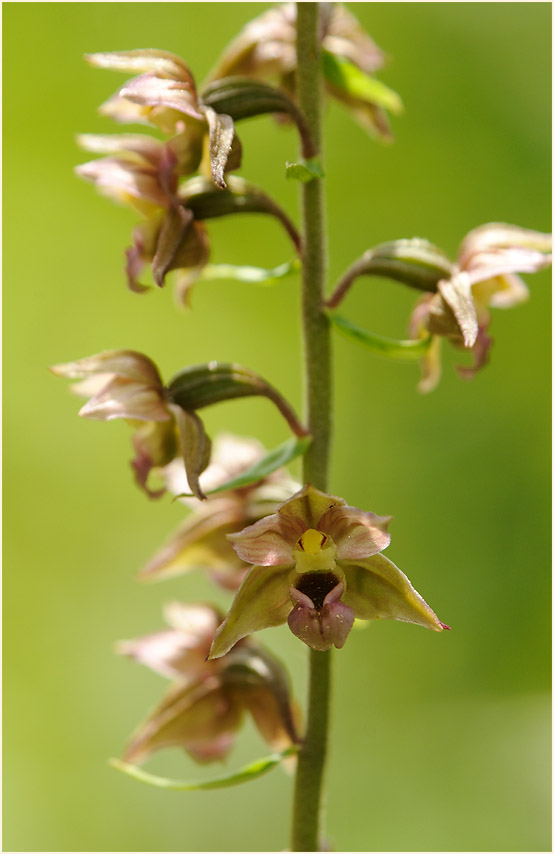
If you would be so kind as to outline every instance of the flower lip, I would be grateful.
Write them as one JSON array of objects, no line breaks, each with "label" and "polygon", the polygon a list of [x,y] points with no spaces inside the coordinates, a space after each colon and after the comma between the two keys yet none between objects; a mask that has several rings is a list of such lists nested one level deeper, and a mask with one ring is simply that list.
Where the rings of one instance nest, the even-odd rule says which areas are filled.
[{"label": "flower lip", "polygon": [[304,598],[300,602],[300,598],[294,595],[296,591],[309,599],[312,607],[319,611],[323,606],[328,595],[332,593],[338,585],[343,584],[338,576],[333,571],[314,571],[301,574],[294,587],[291,587],[291,597],[296,604],[304,604]]}]

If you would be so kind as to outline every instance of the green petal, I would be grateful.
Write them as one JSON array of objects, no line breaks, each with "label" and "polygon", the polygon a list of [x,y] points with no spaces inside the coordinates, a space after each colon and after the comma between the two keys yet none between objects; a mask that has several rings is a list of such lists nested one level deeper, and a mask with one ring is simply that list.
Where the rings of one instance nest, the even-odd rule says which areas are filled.
[{"label": "green petal", "polygon": [[294,755],[297,751],[297,747],[291,747],[281,753],[273,754],[257,760],[244,766],[237,771],[204,781],[192,781],[176,780],[157,776],[148,773],[134,765],[115,759],[109,760],[109,764],[114,768],[141,782],[160,788],[178,791],[186,791],[205,790],[228,787],[252,780],[265,774],[288,757]]},{"label": "green petal", "polygon": [[394,563],[379,553],[367,559],[355,561],[338,561],[344,572],[346,581],[346,590],[342,597],[343,603],[353,609],[356,617],[367,620],[376,619],[389,619],[414,623],[436,631],[441,631],[445,628],[432,610],[412,586],[409,580]]},{"label": "green petal", "polygon": [[[262,480],[275,471],[284,466],[297,457],[305,453],[311,441],[310,436],[297,439],[293,438],[276,447],[242,473],[211,490],[206,491],[206,496],[221,492],[238,489],[255,483]],[[192,497],[192,493],[181,493],[174,498]]]},{"label": "green petal", "polygon": [[269,269],[245,265],[233,265],[229,264],[207,265],[200,276],[201,280],[213,280],[228,279],[248,283],[264,285],[272,285],[277,281],[299,271],[302,267],[298,258]]},{"label": "green petal", "polygon": [[408,340],[395,340],[373,334],[353,324],[345,318],[333,312],[328,312],[328,317],[336,327],[344,336],[361,344],[373,352],[386,357],[403,361],[417,361],[425,356],[430,346],[431,338]]},{"label": "green petal", "polygon": [[289,577],[292,567],[254,566],[249,572],[238,591],[227,617],[216,633],[210,652],[209,659],[218,658],[226,654],[236,643],[247,635],[262,629],[281,625],[285,623],[293,605],[289,595]]}]

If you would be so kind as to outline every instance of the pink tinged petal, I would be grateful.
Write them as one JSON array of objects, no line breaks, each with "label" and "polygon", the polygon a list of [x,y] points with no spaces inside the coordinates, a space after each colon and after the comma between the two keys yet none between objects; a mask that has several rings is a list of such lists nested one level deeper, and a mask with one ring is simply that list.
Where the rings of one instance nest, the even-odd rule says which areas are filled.
[{"label": "pink tinged petal", "polygon": [[160,186],[157,173],[149,163],[136,163],[123,158],[107,157],[77,166],[75,170],[77,175],[96,184],[98,188],[115,201],[129,204],[132,200],[145,201],[157,207],[167,207],[167,198]]},{"label": "pink tinged petal", "polygon": [[489,251],[517,248],[534,251],[541,253],[552,253],[552,235],[538,232],[503,223],[488,223],[473,230],[465,237],[459,249],[458,262],[461,268],[465,269],[472,265],[473,258],[478,254]]},{"label": "pink tinged petal", "polygon": [[216,633],[210,653],[210,658],[218,658],[226,654],[236,643],[247,635],[262,629],[284,624],[292,607],[289,592],[289,581],[290,567],[277,567],[253,566],[238,591],[227,617]]},{"label": "pink tinged petal", "polygon": [[388,619],[414,623],[436,631],[443,631],[443,625],[423,599],[412,586],[409,580],[394,563],[382,555],[376,555],[367,559],[354,562],[342,561],[340,565],[344,572],[346,584],[346,590],[341,600],[353,610],[355,617],[366,620],[375,619]]},{"label": "pink tinged petal", "polygon": [[495,252],[481,253],[473,258],[470,266],[465,269],[472,285],[488,279],[513,273],[534,273],[551,265],[552,255],[544,255],[535,251],[516,249],[506,249]]},{"label": "pink tinged petal", "polygon": [[293,547],[304,531],[304,527],[301,521],[290,517],[282,517],[277,513],[266,517],[247,527],[239,533],[229,535],[229,539],[238,556],[248,563],[264,566],[285,566],[292,567],[294,563],[293,552]]},{"label": "pink tinged petal", "polygon": [[345,506],[346,502],[342,499],[322,492],[308,483],[297,493],[278,507],[277,512],[281,519],[293,519],[297,524],[301,524],[304,530],[311,528],[316,529],[321,518],[327,511],[337,505]]},{"label": "pink tinged petal", "polygon": [[88,419],[109,421],[114,419],[121,418],[145,421],[167,421],[171,418],[167,411],[163,396],[159,389],[146,386],[141,382],[116,377],[110,381],[106,387],[87,402],[79,411],[79,415]]},{"label": "pink tinged petal", "polygon": [[178,631],[167,630],[128,641],[122,641],[117,644],[116,651],[121,654],[132,658],[165,677],[185,679],[189,682],[197,678],[206,670],[205,652],[203,656],[191,643],[189,639]]},{"label": "pink tinged petal", "polygon": [[317,528],[331,537],[337,548],[337,559],[352,560],[371,556],[385,549],[390,543],[390,536],[386,529],[393,517],[388,516],[382,517],[370,512],[365,512],[354,507],[341,505],[337,505],[323,514]]},{"label": "pink tinged petal", "polygon": [[189,68],[181,58],[170,52],[158,49],[137,49],[128,51],[102,52],[85,55],[85,59],[92,65],[96,67],[131,73],[138,73],[153,72],[160,76],[173,78],[187,83],[191,90],[195,89],[193,76]]},{"label": "pink tinged petal", "polygon": [[74,362],[56,365],[50,368],[54,374],[71,379],[78,379],[97,374],[113,374],[127,379],[138,380],[150,385],[162,387],[161,378],[155,365],[149,358],[138,352],[129,350],[108,350]]},{"label": "pink tinged petal", "polygon": [[479,331],[476,342],[472,350],[474,360],[472,366],[465,366],[457,365],[456,370],[461,377],[466,380],[470,380],[474,378],[477,372],[487,365],[489,360],[489,352],[494,340],[487,334],[488,322],[480,324]]},{"label": "pink tinged petal", "polygon": [[221,615],[218,610],[210,606],[194,604],[184,604],[177,602],[172,602],[164,607],[164,617],[167,623],[180,634],[189,649],[205,650],[207,654],[217,628],[221,621]]},{"label": "pink tinged petal", "polygon": [[76,139],[79,146],[88,151],[98,154],[115,154],[132,159],[136,162],[147,161],[154,165],[159,162],[164,146],[163,142],[145,134],[79,134]]},{"label": "pink tinged petal", "polygon": [[151,73],[147,73],[128,81],[117,93],[119,97],[133,102],[142,106],[167,108],[189,116],[199,121],[205,121],[204,117],[199,110],[196,93],[185,83],[175,79],[161,78]]},{"label": "pink tinged petal", "polygon": [[151,108],[136,104],[116,94],[103,103],[98,110],[99,114],[122,124],[138,123],[143,124],[150,124],[149,116],[151,111]]},{"label": "pink tinged petal", "polygon": [[160,704],[137,730],[124,756],[125,761],[137,763],[143,761],[151,754],[163,748],[180,747],[190,752],[194,757],[209,761],[222,757],[222,750],[226,751],[231,743],[229,737],[240,725],[243,709],[228,697],[222,689],[220,679],[214,675],[197,684],[172,686]]},{"label": "pink tinged petal", "polygon": [[478,322],[471,290],[471,281],[467,273],[462,272],[454,275],[450,280],[443,280],[438,283],[438,291],[452,311],[455,317],[464,340],[464,345],[468,348],[473,346],[477,337],[478,329]]}]

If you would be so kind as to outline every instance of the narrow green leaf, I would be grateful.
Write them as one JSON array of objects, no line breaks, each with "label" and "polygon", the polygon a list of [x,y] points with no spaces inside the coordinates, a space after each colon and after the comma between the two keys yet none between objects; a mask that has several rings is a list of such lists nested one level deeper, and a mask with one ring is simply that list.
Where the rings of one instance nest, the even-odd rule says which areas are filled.
[{"label": "narrow green leaf", "polygon": [[417,361],[425,355],[429,347],[431,338],[408,340],[395,340],[376,335],[354,325],[348,320],[333,312],[328,312],[328,317],[341,333],[350,339],[364,346],[373,352],[389,358],[405,361]]},{"label": "narrow green leaf", "polygon": [[313,158],[300,162],[291,162],[287,161],[285,166],[286,170],[286,177],[290,179],[294,179],[304,183],[310,182],[315,179],[324,177],[324,171],[318,158]]},{"label": "narrow green leaf", "polygon": [[272,268],[268,269],[251,266],[241,266],[227,264],[207,265],[200,276],[201,280],[213,280],[228,279],[248,283],[263,285],[272,285],[281,279],[301,270],[301,263],[299,259],[295,259]]},{"label": "narrow green leaf", "polygon": [[[305,453],[311,441],[311,435],[301,438],[292,438],[270,451],[260,460],[241,474],[229,480],[215,489],[207,491],[207,495],[244,487],[263,479],[273,472],[287,464],[297,457]],[[175,496],[175,499],[185,497],[192,497],[192,493],[183,493]]]},{"label": "narrow green leaf", "polygon": [[209,780],[199,781],[192,781],[176,780],[153,775],[132,764],[126,763],[117,759],[110,759],[109,764],[114,768],[141,782],[160,788],[177,791],[187,791],[208,790],[233,786],[255,779],[265,774],[277,765],[284,759],[296,753],[297,747],[291,747],[281,753],[273,754],[253,762],[232,773],[226,774]]},{"label": "narrow green leaf", "polygon": [[403,112],[403,104],[399,95],[376,78],[369,76],[348,60],[323,49],[323,73],[328,82],[342,90],[351,97],[363,100],[388,110],[393,113],[398,114]]}]

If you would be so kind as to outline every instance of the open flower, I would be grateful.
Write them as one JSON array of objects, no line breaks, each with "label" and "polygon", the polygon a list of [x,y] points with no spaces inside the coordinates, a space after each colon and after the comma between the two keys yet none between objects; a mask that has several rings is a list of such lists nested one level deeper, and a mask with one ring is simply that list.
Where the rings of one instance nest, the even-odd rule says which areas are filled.
[{"label": "open flower", "polygon": [[[179,498],[194,510],[177,529],[163,547],[140,572],[139,577],[146,581],[157,581],[197,569],[206,569],[214,581],[227,589],[237,590],[250,566],[237,555],[226,535],[236,533],[274,511],[277,505],[297,491],[299,486],[284,469],[279,469],[253,484],[208,496],[206,501],[201,502],[194,498]],[[206,494],[247,470],[265,455],[266,449],[256,440],[224,434],[215,438],[211,462],[200,478],[202,489]],[[191,492],[183,462],[176,458],[160,472],[168,490],[176,495]]]},{"label": "open flower", "polygon": [[411,336],[427,337],[431,333],[430,347],[422,363],[423,376],[419,386],[420,391],[427,392],[434,389],[440,377],[440,339],[445,336],[456,348],[472,350],[475,363],[469,367],[458,366],[457,370],[463,378],[470,379],[487,363],[492,340],[487,333],[490,322],[489,307],[508,308],[528,299],[528,288],[517,274],[537,272],[551,264],[552,239],[549,235],[501,223],[490,223],[471,231],[462,243],[450,278],[439,281],[436,294],[425,294],[415,306],[410,323]]},{"label": "open flower", "polygon": [[239,533],[229,536],[240,558],[254,565],[246,577],[225,620],[216,633],[210,656],[214,658],[225,655],[240,639],[255,631],[287,622],[292,632],[311,648],[322,651],[334,646],[342,648],[355,619],[391,619],[415,623],[437,631],[447,628],[414,589],[405,575],[389,560],[379,553],[389,545],[390,537],[386,530],[391,517],[383,517],[348,506],[344,500],[323,493],[308,484],[277,508],[276,513],[261,520]]},{"label": "open flower", "polygon": [[[373,98],[359,86],[357,94],[341,85],[340,64],[335,67],[335,61],[348,63],[364,75],[371,75],[384,64],[384,54],[342,3],[321,4],[322,48],[331,58],[332,67],[339,73],[329,74],[329,62],[324,66],[326,90],[350,109],[360,123],[367,129],[388,140],[391,136],[388,120],[377,93],[386,89],[371,78]],[[270,9],[247,24],[242,31],[227,48],[210,74],[211,82],[230,76],[245,76],[265,80],[276,80],[278,86],[294,96],[296,86],[296,4],[286,3]],[[386,90],[393,106],[397,97],[390,90]]]},{"label": "open flower", "polygon": [[163,748],[180,747],[198,762],[210,762],[224,758],[231,748],[246,711],[250,713],[262,737],[275,750],[284,750],[298,740],[295,721],[296,712],[291,699],[287,675],[282,664],[268,652],[249,640],[242,641],[229,656],[217,661],[207,661],[206,657],[221,617],[214,608],[203,605],[185,605],[175,602],[166,607],[165,614],[170,629],[118,644],[117,651],[132,658],[174,681],[161,702],[139,727],[126,750],[123,760],[135,763],[142,762],[153,753]]}]

